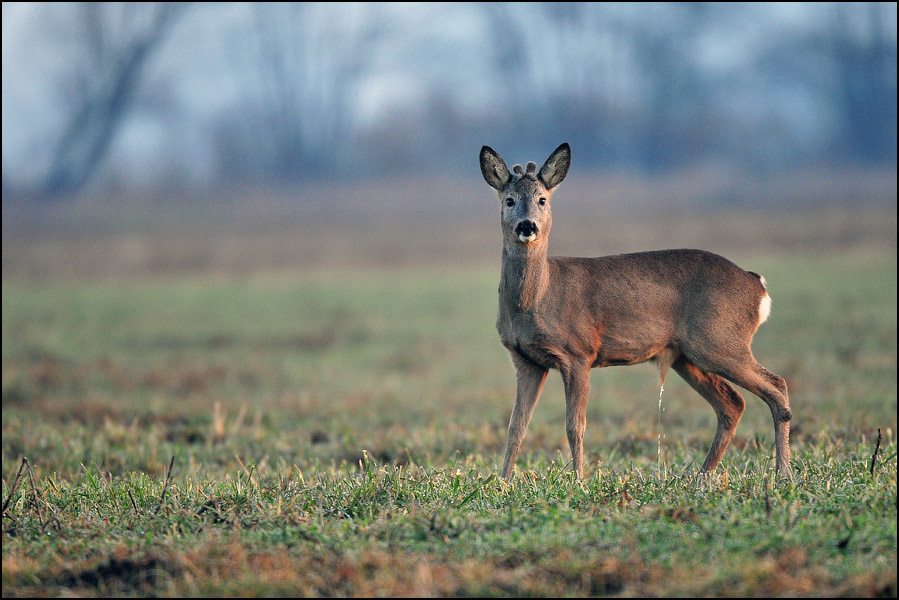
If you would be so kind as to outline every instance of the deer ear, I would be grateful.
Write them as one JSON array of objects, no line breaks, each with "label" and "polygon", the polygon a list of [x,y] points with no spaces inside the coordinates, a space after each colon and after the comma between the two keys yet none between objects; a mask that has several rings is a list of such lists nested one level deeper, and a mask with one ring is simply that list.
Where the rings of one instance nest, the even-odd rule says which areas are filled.
[{"label": "deer ear", "polygon": [[503,160],[493,149],[488,146],[483,146],[480,153],[480,167],[485,181],[492,187],[497,190],[501,190],[508,182],[511,178],[511,173]]},{"label": "deer ear", "polygon": [[570,165],[571,153],[569,143],[563,143],[552,153],[541,168],[539,172],[538,176],[547,189],[552,189],[562,182],[566,175]]}]

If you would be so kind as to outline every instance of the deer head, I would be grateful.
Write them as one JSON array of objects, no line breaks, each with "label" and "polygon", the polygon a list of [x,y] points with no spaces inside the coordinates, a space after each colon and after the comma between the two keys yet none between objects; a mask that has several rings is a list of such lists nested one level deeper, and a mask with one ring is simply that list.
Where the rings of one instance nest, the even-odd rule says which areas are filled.
[{"label": "deer head", "polygon": [[569,145],[563,142],[549,157],[537,172],[535,162],[528,162],[525,170],[517,163],[510,172],[502,158],[489,146],[482,147],[480,155],[480,165],[485,181],[496,190],[501,205],[501,218],[506,248],[516,250],[545,249],[552,222],[550,201],[553,191],[565,177],[569,168],[571,154]]}]

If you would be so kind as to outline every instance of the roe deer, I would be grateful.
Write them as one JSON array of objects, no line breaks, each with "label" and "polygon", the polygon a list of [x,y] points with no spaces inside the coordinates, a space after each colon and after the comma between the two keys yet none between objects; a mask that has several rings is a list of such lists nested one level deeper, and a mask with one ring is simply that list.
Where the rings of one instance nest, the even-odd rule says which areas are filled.
[{"label": "roe deer", "polygon": [[480,150],[480,166],[484,179],[499,195],[503,241],[497,329],[517,371],[517,389],[501,476],[508,480],[549,369],[561,371],[566,397],[566,430],[576,476],[583,478],[583,443],[591,368],[657,361],[662,379],[670,366],[712,406],[717,415],[717,431],[701,468],[703,472],[715,469],[732,439],[746,403],[726,379],[754,393],[768,404],[774,419],[777,473],[791,478],[789,439],[791,414],[785,381],[756,362],[750,348],[753,336],[770,312],[770,300],[763,276],[742,269],[721,256],[700,250],[682,249],[646,252],[593,258],[547,257],[547,247],[551,224],[551,195],[567,174],[570,163],[570,147],[566,142],[556,149],[537,172],[534,161],[508,169],[502,158],[487,145]]}]

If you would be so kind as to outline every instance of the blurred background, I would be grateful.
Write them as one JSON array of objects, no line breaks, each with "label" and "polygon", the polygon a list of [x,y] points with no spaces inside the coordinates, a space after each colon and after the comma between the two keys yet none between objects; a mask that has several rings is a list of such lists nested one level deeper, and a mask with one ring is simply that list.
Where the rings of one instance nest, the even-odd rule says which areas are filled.
[{"label": "blurred background", "polygon": [[[497,237],[491,193],[481,180],[476,158],[483,143],[497,149],[509,162],[542,161],[563,140],[573,147],[573,166],[564,197],[572,217],[722,211],[895,204],[897,144],[897,16],[895,3],[555,3],[501,3],[4,3],[2,9],[2,178],[4,235],[4,275],[17,269],[16,252],[37,250],[14,236],[37,230],[162,231],[201,227],[324,227],[396,243],[376,254],[384,262],[406,255],[413,233],[395,230],[402,218],[491,222],[490,230],[472,230],[470,241]],[[171,267],[200,266],[234,252],[221,248],[193,252],[148,238],[138,253]],[[587,254],[631,249],[613,235],[610,243],[579,250]],[[430,239],[422,247],[438,256],[463,247]],[[306,255],[335,255],[317,239]],[[371,246],[361,242],[360,260],[371,259]],[[273,250],[259,264],[280,260]],[[822,231],[808,231],[810,244]],[[87,270],[96,257],[78,263]],[[574,228],[563,237],[576,240]]]},{"label": "blurred background", "polygon": [[[175,455],[175,481],[233,481],[234,473],[280,482],[367,462],[497,472],[516,381],[495,329],[502,242],[497,194],[482,179],[477,157],[483,144],[498,150],[509,165],[543,161],[564,141],[572,147],[572,167],[553,198],[552,255],[594,256],[666,248],[703,248],[765,275],[773,301],[772,316],[753,341],[756,357],[790,385],[794,465],[811,474],[825,464],[849,482],[882,429],[885,460],[895,466],[897,330],[897,11],[895,3],[2,3],[2,467],[10,480],[22,457],[63,484],[61,500],[79,532],[108,527],[114,514],[83,505],[79,485],[142,473],[161,484]],[[662,405],[656,370],[650,366],[594,370],[585,444],[592,465],[612,464],[612,473],[684,473],[704,455],[715,426],[713,410],[679,378],[669,376]],[[837,590],[895,590],[895,543],[882,552],[865,540],[852,502],[834,512],[825,493],[812,507],[852,538],[862,579],[833,563],[834,537],[806,559],[805,544],[751,543],[751,559],[707,571],[713,582],[811,580],[873,581],[868,588],[833,587]],[[84,560],[86,534],[13,533],[4,514],[4,594],[54,596],[63,559]],[[569,461],[562,381],[551,375],[529,430],[519,467],[539,470]],[[747,409],[724,463],[745,474],[767,464],[774,443],[767,405],[747,396]],[[186,547],[170,521],[157,518],[142,544],[116,533],[109,540],[166,557]],[[255,501],[238,501],[248,519],[243,535],[228,517],[195,531],[280,544],[281,524],[270,536],[257,527]],[[418,569],[419,530],[429,526],[413,500],[408,537]],[[763,545],[802,553],[763,557],[775,574],[754,570]],[[343,507],[322,519],[348,540]],[[890,499],[870,485],[859,503],[889,505]],[[810,584],[754,594],[809,596]],[[617,555],[659,556],[623,540]],[[395,537],[359,527],[379,548]],[[293,552],[332,546],[307,536]],[[803,517],[791,539],[813,539]],[[116,595],[117,587],[99,587],[83,595]],[[682,595],[714,595],[716,583]],[[560,542],[558,557],[582,555]],[[248,588],[248,595],[271,595],[274,588]],[[154,592],[174,595],[163,577]],[[514,560],[533,579],[543,572]],[[212,556],[213,573],[229,571]],[[189,586],[184,595],[213,595]]]}]

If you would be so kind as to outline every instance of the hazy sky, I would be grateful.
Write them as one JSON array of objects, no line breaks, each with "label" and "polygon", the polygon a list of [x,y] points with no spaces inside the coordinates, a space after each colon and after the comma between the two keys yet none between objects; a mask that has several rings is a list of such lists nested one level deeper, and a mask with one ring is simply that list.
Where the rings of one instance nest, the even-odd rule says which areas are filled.
[{"label": "hazy sky", "polygon": [[[374,68],[361,83],[357,119],[363,125],[388,112],[400,113],[423,102],[428,94],[452,93],[464,108],[473,109],[487,101],[495,91],[488,85],[475,85],[471,82],[489,82],[484,54],[482,24],[468,4],[402,3],[379,6],[392,43],[380,45]],[[200,173],[209,168],[206,160],[195,155],[197,128],[232,105],[242,95],[240,76],[236,76],[228,54],[235,51],[229,34],[251,24],[249,4],[217,3],[193,6],[177,23],[165,44],[147,66],[144,90],[168,99],[182,110],[175,120],[181,139],[172,141],[159,120],[150,115],[130,119],[116,140],[116,160],[138,163],[160,153],[160,144],[185,156],[181,160],[195,160],[194,168]],[[42,171],[42,148],[58,135],[65,104],[64,82],[72,32],[65,32],[66,8],[38,3],[3,3],[2,26],[2,143],[4,168],[19,169],[26,180]],[[314,8],[323,12],[359,10],[327,3]]]},{"label": "hazy sky", "polygon": [[[364,126],[386,115],[399,116],[437,100],[471,113],[501,108],[506,97],[502,80],[496,76],[494,40],[522,31],[522,43],[536,55],[531,67],[544,88],[555,89],[573,84],[556,46],[567,44],[588,56],[615,56],[617,72],[605,94],[623,103],[640,103],[640,81],[612,40],[586,23],[571,27],[561,35],[546,30],[532,4],[514,5],[512,16],[523,27],[490,32],[480,6],[470,3],[391,3],[365,6],[328,3],[303,8],[312,12],[313,21],[339,27],[350,26],[362,11],[377,10],[384,35],[359,86],[358,104],[352,114],[357,123]],[[250,3],[193,4],[177,23],[158,53],[149,61],[141,88],[142,108],[131,116],[116,137],[112,163],[138,173],[133,167],[166,160],[184,165],[199,178],[212,174],[210,130],[244,98],[251,78],[241,71],[242,48],[239,39],[254,23]],[[47,168],[50,147],[59,136],[72,93],[71,54],[78,28],[72,28],[71,4],[7,3],[2,4],[2,145],[4,174],[15,180],[31,181]],[[711,76],[726,78],[764,51],[773,38],[818,25],[815,4],[773,3],[735,6],[715,5],[713,21],[698,30],[694,51]],[[758,99],[752,83],[736,81],[728,96],[714,100],[728,109],[747,112],[771,110],[772,104],[800,129],[805,127],[811,137],[820,127],[813,106],[785,85],[777,98]],[[645,27],[672,27],[667,14],[679,8],[668,4],[639,5],[611,3],[590,10],[646,15]]]}]

